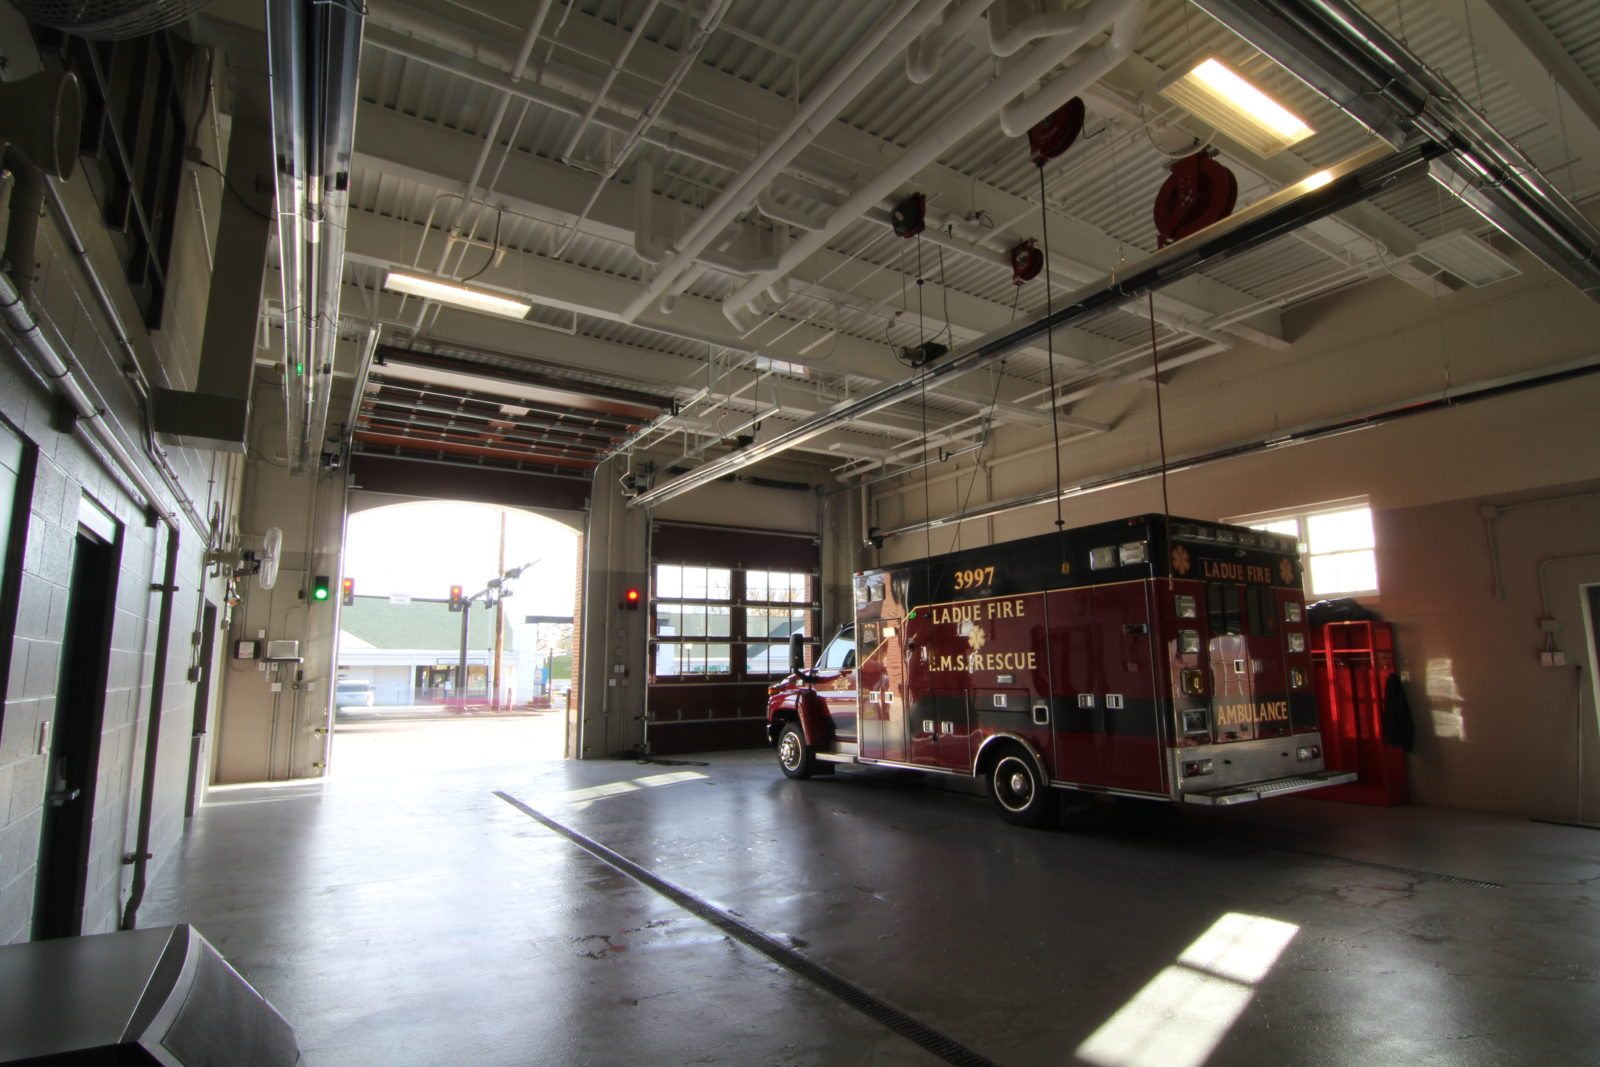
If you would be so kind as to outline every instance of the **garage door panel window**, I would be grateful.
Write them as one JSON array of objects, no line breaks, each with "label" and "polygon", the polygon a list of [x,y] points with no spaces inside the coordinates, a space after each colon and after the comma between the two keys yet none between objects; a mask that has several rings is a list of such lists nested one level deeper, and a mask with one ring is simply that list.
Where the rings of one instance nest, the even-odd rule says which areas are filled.
[{"label": "garage door panel window", "polygon": [[688,678],[731,674],[734,668],[732,646],[734,607],[732,600],[732,569],[695,565],[657,564],[654,576],[653,637],[655,641],[654,668],[655,676]]},{"label": "garage door panel window", "polygon": [[779,675],[788,673],[788,641],[790,634],[806,632],[809,611],[803,608],[748,607],[744,609],[745,623],[747,672],[752,675]]}]

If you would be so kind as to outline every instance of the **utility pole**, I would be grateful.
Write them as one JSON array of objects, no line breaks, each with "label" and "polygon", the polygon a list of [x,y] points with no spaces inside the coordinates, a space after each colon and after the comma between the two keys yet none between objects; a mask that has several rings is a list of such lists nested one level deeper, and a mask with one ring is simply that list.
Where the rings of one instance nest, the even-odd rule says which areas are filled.
[{"label": "utility pole", "polygon": [[[491,707],[498,710],[501,706],[504,617],[503,599],[497,597],[494,627],[492,660],[493,692],[491,702]],[[507,517],[503,509],[500,513],[499,546],[497,572],[503,576],[506,572],[506,561],[505,556]]]}]

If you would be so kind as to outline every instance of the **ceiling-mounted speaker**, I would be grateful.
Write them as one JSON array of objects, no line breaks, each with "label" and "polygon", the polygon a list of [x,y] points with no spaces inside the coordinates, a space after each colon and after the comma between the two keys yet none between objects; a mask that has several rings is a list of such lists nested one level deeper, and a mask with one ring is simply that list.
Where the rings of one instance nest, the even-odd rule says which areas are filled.
[{"label": "ceiling-mounted speaker", "polygon": [[1154,222],[1158,235],[1158,246],[1166,246],[1228,217],[1235,207],[1238,193],[1237,179],[1229,169],[1216,161],[1210,152],[1203,150],[1177,161],[1158,192],[1153,210]]},{"label": "ceiling-mounted speaker", "polygon": [[1085,106],[1081,98],[1074,97],[1029,129],[1027,134],[1031,160],[1041,167],[1045,162],[1063,155],[1081,134],[1086,116]]},{"label": "ceiling-mounted speaker", "polygon": [[1008,252],[1013,273],[1013,284],[1019,286],[1039,275],[1044,265],[1044,258],[1037,246],[1036,238],[1028,238],[1014,246]]},{"label": "ceiling-mounted speaker", "polygon": [[893,232],[902,239],[909,239],[924,231],[926,220],[926,196],[921,193],[915,193],[896,204],[891,213],[891,221]]},{"label": "ceiling-mounted speaker", "polygon": [[0,138],[21,151],[30,163],[40,170],[61,180],[71,179],[79,153],[83,107],[81,88],[75,75],[62,71],[46,71],[12,82],[0,82]]}]

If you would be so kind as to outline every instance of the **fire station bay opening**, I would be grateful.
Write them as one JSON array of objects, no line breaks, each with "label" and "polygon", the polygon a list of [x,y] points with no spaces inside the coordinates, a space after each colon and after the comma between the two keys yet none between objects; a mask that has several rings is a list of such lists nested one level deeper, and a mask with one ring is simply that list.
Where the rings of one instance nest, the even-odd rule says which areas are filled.
[{"label": "fire station bay opening", "polygon": [[1592,1063],[1600,950],[1600,430],[1600,5],[1569,0],[672,0],[229,0],[81,5],[6,0],[0,28],[0,990],[0,1061],[296,1064],[1035,1064]]}]

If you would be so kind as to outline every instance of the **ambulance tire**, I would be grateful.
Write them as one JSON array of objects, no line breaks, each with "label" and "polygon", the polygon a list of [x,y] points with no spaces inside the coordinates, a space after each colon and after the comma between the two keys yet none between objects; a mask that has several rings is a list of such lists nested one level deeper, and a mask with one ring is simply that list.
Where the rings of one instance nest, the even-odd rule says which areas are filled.
[{"label": "ambulance tire", "polygon": [[791,722],[785,724],[780,734],[777,747],[780,767],[787,778],[798,780],[810,779],[814,771],[816,764],[811,748],[806,744],[802,730],[797,723]]},{"label": "ambulance tire", "polygon": [[1002,819],[1010,824],[1031,828],[1041,828],[1051,824],[1057,811],[1058,798],[1040,773],[1036,762],[1019,748],[1012,746],[1002,752],[991,768],[988,777],[989,793]]}]

